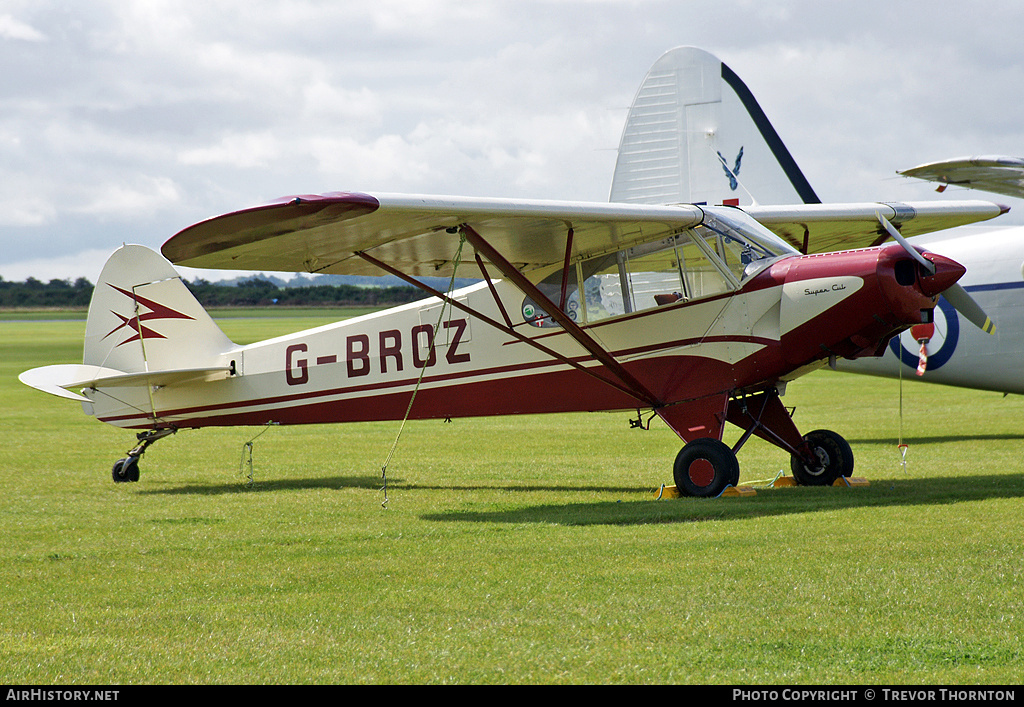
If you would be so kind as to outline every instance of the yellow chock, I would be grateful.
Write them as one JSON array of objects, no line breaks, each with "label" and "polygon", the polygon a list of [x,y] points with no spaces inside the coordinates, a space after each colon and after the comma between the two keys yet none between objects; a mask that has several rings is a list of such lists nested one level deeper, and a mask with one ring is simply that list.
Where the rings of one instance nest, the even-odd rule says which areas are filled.
[{"label": "yellow chock", "polygon": [[656,499],[657,500],[664,498],[679,498],[681,495],[676,486],[670,486],[662,485],[658,492]]},{"label": "yellow chock", "polygon": [[833,486],[844,486],[848,487],[861,486],[868,486],[870,485],[867,479],[859,477],[840,477],[833,482]]},{"label": "yellow chock", "polygon": [[798,485],[796,479],[790,476],[781,476],[774,480],[774,482],[770,485],[774,488],[783,487],[794,487]]},{"label": "yellow chock", "polygon": [[[732,497],[743,496],[752,496],[756,495],[756,491],[752,487],[743,486],[737,487],[729,486],[719,495]],[[676,486],[672,486],[662,485],[656,495],[656,500],[667,498],[680,498],[682,495]]]},{"label": "yellow chock", "polygon": [[752,496],[756,496],[756,490],[747,486],[741,486],[737,487],[733,486],[729,486],[719,495],[724,496],[739,497]]}]

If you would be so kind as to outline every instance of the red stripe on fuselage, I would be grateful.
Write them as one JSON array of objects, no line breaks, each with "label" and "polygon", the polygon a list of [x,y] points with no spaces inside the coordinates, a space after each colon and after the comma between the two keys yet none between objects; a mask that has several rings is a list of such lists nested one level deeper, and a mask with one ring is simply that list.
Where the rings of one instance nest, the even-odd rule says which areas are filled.
[{"label": "red stripe on fuselage", "polygon": [[[538,370],[564,365],[556,361],[537,362],[423,377],[412,418],[485,416],[490,415],[597,410],[633,409],[638,406],[635,398],[575,370],[546,372]],[[393,381],[308,391],[263,399],[252,399],[159,411],[160,419],[180,427],[194,427],[239,424],[263,424],[271,420],[291,424],[393,419],[404,416],[410,391],[389,392],[396,388],[410,387],[418,383],[415,377]],[[670,400],[707,394],[706,387],[730,386],[743,367],[699,356],[666,355],[626,364],[639,376],[648,381]],[[121,426],[151,427],[148,414],[134,414],[99,418],[105,422]],[[779,342],[751,337],[708,337],[704,342],[745,342],[768,347]],[[640,347],[616,355],[637,355],[649,347]],[[668,347],[674,349],[697,341],[679,340]],[[482,381],[454,382],[476,377],[493,377]],[[582,355],[574,360],[585,363],[591,359]],[[327,401],[322,398],[345,396],[342,400]],[[241,410],[259,406],[260,410]]]}]

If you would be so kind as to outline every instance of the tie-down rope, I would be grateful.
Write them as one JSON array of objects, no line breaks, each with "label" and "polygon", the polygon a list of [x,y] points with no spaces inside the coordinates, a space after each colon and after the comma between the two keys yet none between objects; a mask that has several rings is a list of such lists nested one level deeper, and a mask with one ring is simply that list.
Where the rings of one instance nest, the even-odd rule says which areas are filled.
[{"label": "tie-down rope", "polygon": [[[425,363],[420,370],[419,375],[408,404],[407,409],[393,443],[381,468],[383,484],[382,490],[384,498],[381,505],[386,509],[388,501],[387,486],[387,468],[397,448],[398,443],[410,414],[427,368]],[[436,338],[444,318],[445,312],[449,305],[449,301],[454,288],[458,268],[461,261],[462,250],[466,240],[464,232],[462,232],[458,249],[452,261],[453,267],[446,298],[442,298],[442,303],[437,322],[433,329],[430,342],[431,350],[435,345]],[[418,345],[415,340],[413,346]]]}]

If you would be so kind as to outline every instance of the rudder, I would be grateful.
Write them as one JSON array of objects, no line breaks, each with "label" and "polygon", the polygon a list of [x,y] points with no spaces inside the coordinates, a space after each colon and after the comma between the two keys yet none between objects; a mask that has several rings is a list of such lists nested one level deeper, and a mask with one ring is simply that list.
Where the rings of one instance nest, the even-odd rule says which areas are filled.
[{"label": "rudder", "polygon": [[92,296],[87,320],[83,362],[128,373],[208,367],[221,360],[224,355],[236,347],[224,334],[188,289],[173,266],[163,256],[141,245],[124,245],[112,254],[102,270]]},{"label": "rudder", "polygon": [[713,55],[695,47],[678,47],[662,55],[648,72],[633,101],[620,142],[610,196],[612,202],[659,204],[681,203],[750,205],[754,203],[786,204],[821,203],[748,88],[730,68]]}]

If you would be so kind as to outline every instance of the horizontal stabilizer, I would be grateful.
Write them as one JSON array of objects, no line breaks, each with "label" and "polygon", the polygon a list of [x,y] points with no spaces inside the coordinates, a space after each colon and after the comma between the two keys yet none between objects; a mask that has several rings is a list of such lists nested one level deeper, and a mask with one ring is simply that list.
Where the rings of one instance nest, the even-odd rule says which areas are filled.
[{"label": "horizontal stabilizer", "polygon": [[83,364],[65,364],[40,367],[26,371],[19,375],[19,381],[39,390],[61,397],[82,401],[89,401],[86,397],[72,391],[77,389],[142,386],[167,386],[202,379],[224,378],[231,374],[230,367],[201,368],[129,373],[99,366]]}]

